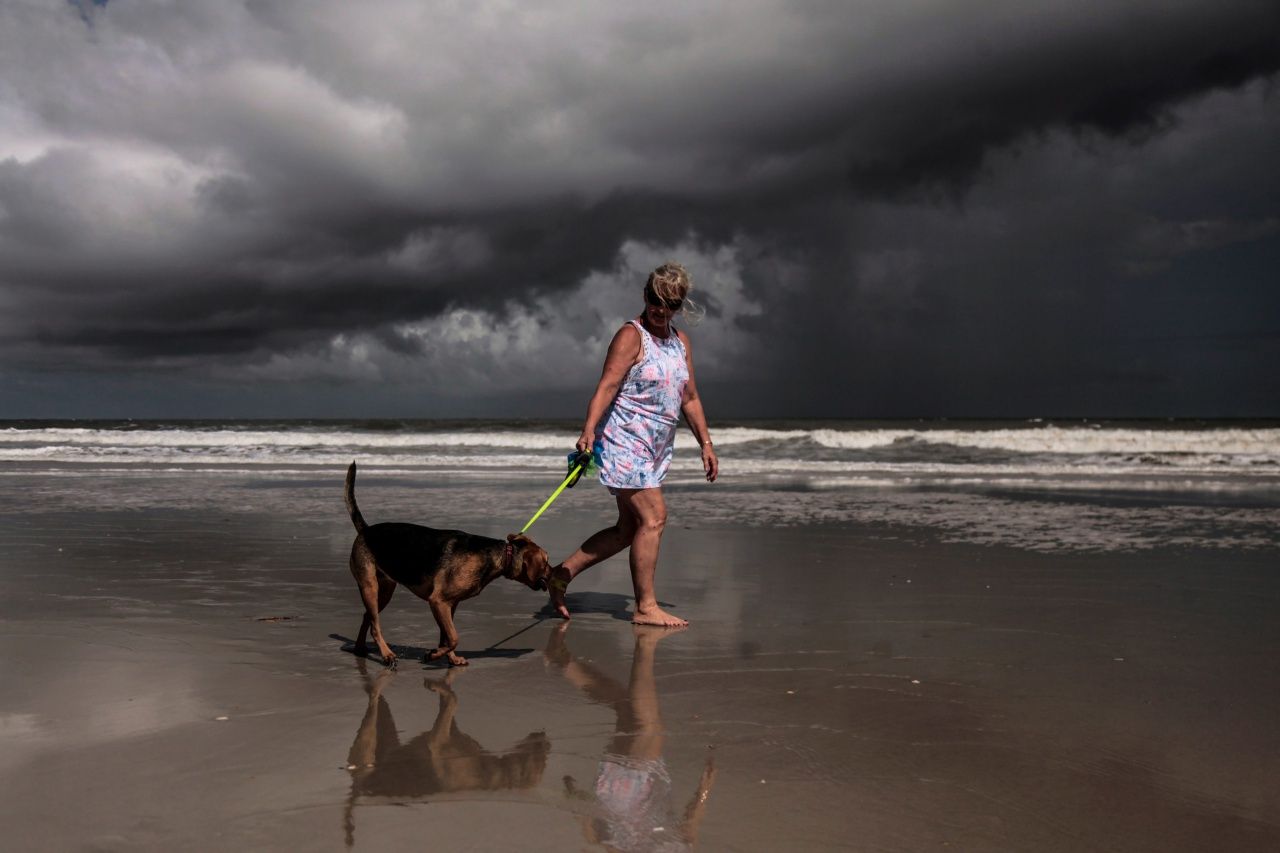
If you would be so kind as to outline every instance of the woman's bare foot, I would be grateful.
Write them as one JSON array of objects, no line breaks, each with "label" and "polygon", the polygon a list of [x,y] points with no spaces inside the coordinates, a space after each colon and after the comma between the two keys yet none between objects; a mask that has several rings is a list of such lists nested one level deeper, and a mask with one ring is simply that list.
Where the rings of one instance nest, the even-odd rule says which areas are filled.
[{"label": "woman's bare foot", "polygon": [[661,641],[685,630],[689,626],[661,626],[633,623],[633,633],[637,649],[653,650]]},{"label": "woman's bare foot", "polygon": [[547,581],[547,586],[552,607],[562,619],[569,620],[571,617],[565,602],[565,596],[568,584],[571,579],[567,569],[561,566],[553,568]]},{"label": "woman's bare foot", "polygon": [[648,607],[637,607],[632,620],[633,624],[640,625],[651,625],[665,627],[686,627],[690,623],[686,620],[667,613],[657,606],[653,605]]}]

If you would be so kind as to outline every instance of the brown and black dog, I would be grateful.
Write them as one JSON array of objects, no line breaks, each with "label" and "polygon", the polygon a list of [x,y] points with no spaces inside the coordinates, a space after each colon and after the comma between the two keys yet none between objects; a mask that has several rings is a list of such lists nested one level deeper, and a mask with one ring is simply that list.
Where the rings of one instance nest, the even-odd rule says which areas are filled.
[{"label": "brown and black dog", "polygon": [[453,666],[465,665],[467,661],[455,653],[459,638],[452,618],[459,602],[477,595],[498,576],[522,582],[535,590],[545,590],[550,568],[547,552],[522,534],[508,534],[506,541],[469,534],[459,530],[440,530],[408,523],[381,523],[370,526],[364,521],[354,498],[356,465],[354,461],[347,471],[344,494],[347,508],[358,534],[352,546],[350,568],[360,590],[365,612],[355,645],[355,653],[364,656],[369,628],[385,665],[392,665],[397,657],[388,646],[381,631],[379,612],[387,606],[398,583],[402,584],[428,603],[441,631],[439,647],[424,656],[424,662],[446,657]]}]

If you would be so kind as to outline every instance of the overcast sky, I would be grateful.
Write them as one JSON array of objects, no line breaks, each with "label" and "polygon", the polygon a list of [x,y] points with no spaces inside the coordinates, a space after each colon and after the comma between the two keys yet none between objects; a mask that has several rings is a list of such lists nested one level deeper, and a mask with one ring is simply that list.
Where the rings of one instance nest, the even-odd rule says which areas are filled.
[{"label": "overcast sky", "polygon": [[0,417],[313,416],[581,416],[613,331],[641,309],[644,275],[668,258],[687,265],[708,316],[690,332],[708,416],[829,416],[1280,415],[1280,5],[1271,0],[943,0],[651,3],[290,0],[184,2],[7,0],[0,5]]}]

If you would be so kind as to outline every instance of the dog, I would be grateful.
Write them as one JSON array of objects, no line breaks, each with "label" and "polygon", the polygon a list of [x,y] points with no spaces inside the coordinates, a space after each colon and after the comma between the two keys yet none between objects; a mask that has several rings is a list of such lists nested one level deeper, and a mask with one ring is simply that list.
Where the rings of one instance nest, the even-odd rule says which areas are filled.
[{"label": "dog", "polygon": [[388,604],[398,584],[402,584],[428,603],[441,632],[438,647],[423,656],[426,663],[446,656],[451,666],[466,666],[467,660],[456,653],[459,637],[452,618],[459,602],[478,595],[488,584],[500,576],[521,582],[535,590],[545,590],[550,571],[548,553],[523,534],[508,534],[505,542],[456,530],[441,530],[408,523],[384,523],[368,526],[361,514],[354,496],[356,465],[354,461],[347,471],[344,494],[347,509],[357,533],[350,556],[350,568],[358,586],[365,610],[354,651],[363,657],[367,652],[366,637],[370,629],[384,664],[391,667],[397,658],[385,641],[378,616]]}]

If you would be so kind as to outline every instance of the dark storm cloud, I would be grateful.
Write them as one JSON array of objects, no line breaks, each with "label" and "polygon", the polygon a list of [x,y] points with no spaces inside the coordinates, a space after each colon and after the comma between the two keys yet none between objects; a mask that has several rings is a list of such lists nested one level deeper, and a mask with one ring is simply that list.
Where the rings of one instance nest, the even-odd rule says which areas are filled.
[{"label": "dark storm cloud", "polygon": [[[13,3],[0,12],[0,356],[25,371],[98,370],[271,382],[375,380],[443,390],[462,375],[478,395],[510,389],[512,360],[524,365],[521,382],[561,388],[589,382],[610,331],[631,309],[646,266],[676,252],[691,263],[711,315],[698,335],[702,374],[727,397],[752,381],[796,413],[877,413],[1113,406],[1142,388],[1153,411],[1199,387],[1177,349],[1164,345],[1134,346],[1133,323],[1182,340],[1201,323],[1218,324],[1206,341],[1253,334],[1254,346],[1199,346],[1262,401],[1267,381],[1250,362],[1274,344],[1268,329],[1241,326],[1276,301],[1251,283],[1277,240],[1276,159],[1273,78],[1280,65],[1280,9],[1272,3],[751,3],[632,6],[376,3],[70,4]],[[1206,306],[1196,260],[1259,247]]]}]

